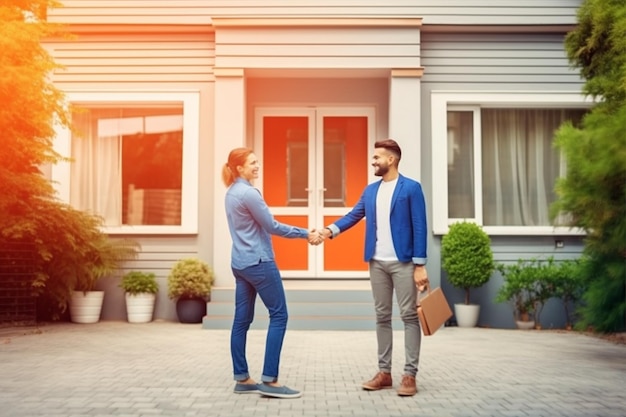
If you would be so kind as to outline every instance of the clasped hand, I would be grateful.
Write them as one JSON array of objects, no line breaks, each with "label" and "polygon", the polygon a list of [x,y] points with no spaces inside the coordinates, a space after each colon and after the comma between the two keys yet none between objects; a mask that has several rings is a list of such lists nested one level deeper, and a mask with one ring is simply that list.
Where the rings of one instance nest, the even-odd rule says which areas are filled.
[{"label": "clasped hand", "polygon": [[309,232],[308,236],[308,240],[309,244],[317,246],[323,242],[325,238],[322,232],[319,231],[315,229],[313,229]]}]

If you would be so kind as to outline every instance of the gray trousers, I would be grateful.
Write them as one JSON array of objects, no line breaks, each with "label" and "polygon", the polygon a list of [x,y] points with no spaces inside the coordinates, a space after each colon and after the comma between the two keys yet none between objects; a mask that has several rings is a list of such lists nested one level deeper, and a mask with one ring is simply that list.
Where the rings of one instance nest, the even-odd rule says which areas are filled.
[{"label": "gray trousers", "polygon": [[417,300],[417,289],[413,278],[414,266],[411,262],[406,263],[395,261],[380,261],[372,260],[369,264],[371,284],[375,307],[376,319],[376,330],[378,346],[378,361],[379,371],[391,373],[392,359],[393,336],[392,321],[393,295],[395,291],[401,318],[404,324],[405,359],[404,374],[415,376],[418,370],[418,366],[421,340],[421,330],[416,310]]}]

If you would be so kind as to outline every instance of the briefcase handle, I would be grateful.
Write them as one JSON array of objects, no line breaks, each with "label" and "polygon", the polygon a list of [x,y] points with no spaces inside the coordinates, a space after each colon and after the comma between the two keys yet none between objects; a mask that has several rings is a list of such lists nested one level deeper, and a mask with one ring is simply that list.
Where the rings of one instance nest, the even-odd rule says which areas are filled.
[{"label": "briefcase handle", "polygon": [[424,285],[422,290],[420,290],[420,286],[416,285],[417,291],[417,307],[421,306],[421,302],[420,304],[421,299],[420,294],[427,293],[425,294],[430,294],[431,290],[430,281],[428,281],[427,284]]}]

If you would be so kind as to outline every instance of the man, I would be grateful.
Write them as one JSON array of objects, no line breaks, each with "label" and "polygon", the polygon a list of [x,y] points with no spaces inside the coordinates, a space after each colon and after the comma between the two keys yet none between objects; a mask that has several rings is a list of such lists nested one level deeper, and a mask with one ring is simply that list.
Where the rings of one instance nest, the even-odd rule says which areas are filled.
[{"label": "man", "polygon": [[396,393],[401,396],[411,396],[417,393],[416,377],[420,351],[421,331],[416,309],[418,289],[429,283],[425,266],[427,258],[427,231],[425,201],[421,184],[398,173],[398,165],[401,158],[401,149],[393,139],[376,142],[372,164],[376,176],[380,176],[383,180],[367,185],[356,206],[346,215],[320,232],[326,238],[333,238],[353,226],[365,216],[366,226],[364,257],[369,264],[371,286],[375,305],[379,373],[361,386],[368,391],[393,387],[391,372],[393,332],[392,321],[393,293],[395,288],[401,318],[404,324],[405,356],[404,374]]}]

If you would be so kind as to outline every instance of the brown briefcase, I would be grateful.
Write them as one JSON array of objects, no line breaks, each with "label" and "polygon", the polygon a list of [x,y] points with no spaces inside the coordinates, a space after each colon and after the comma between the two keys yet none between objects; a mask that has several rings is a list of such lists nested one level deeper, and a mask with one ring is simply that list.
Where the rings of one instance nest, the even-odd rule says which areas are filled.
[{"label": "brown briefcase", "polygon": [[452,312],[443,292],[440,287],[431,290],[429,285],[428,287],[427,294],[421,297],[418,295],[418,302],[417,311],[421,326],[424,336],[432,335],[452,316]]}]

